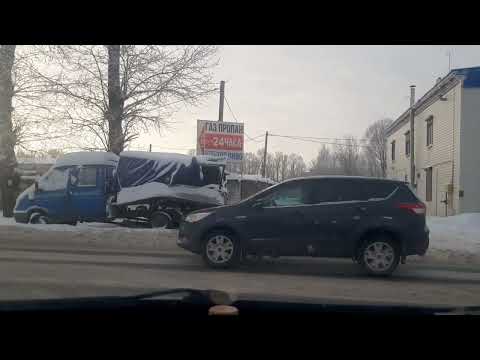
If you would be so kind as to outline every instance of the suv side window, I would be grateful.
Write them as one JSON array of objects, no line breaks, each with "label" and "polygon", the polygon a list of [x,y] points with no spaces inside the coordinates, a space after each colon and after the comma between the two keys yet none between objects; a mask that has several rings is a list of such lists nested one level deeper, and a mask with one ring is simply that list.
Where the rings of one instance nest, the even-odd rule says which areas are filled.
[{"label": "suv side window", "polygon": [[311,195],[312,203],[316,204],[328,202],[357,201],[363,200],[365,199],[360,182],[347,179],[322,179],[314,182]]},{"label": "suv side window", "polygon": [[295,183],[286,185],[279,188],[268,196],[266,202],[269,206],[278,207],[293,206],[304,205],[309,204],[307,187],[305,186],[308,184],[301,182],[297,182]]},{"label": "suv side window", "polygon": [[338,198],[335,192],[335,180],[323,179],[321,180],[315,180],[311,189],[311,203],[316,204],[328,202],[333,202],[338,201],[337,198]]},{"label": "suv side window", "polygon": [[346,179],[339,179],[335,181],[333,192],[335,194],[336,200],[334,200],[338,202],[347,201],[361,201],[365,199],[362,189],[361,182],[357,181],[354,181]]},{"label": "suv side window", "polygon": [[363,184],[364,200],[377,199],[382,199],[387,197],[392,194],[392,193],[398,186],[394,183],[375,181],[365,181]]}]

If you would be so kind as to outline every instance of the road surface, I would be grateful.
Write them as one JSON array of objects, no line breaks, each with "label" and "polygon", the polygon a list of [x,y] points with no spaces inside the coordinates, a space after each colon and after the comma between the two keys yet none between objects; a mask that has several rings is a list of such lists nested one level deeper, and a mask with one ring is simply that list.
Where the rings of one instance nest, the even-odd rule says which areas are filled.
[{"label": "road surface", "polygon": [[100,246],[96,243],[76,241],[80,235],[41,232],[31,231],[30,238],[23,233],[19,235],[5,226],[0,232],[0,300],[113,295],[126,295],[167,288],[184,287],[225,290],[237,297],[284,298],[312,301],[345,302],[468,306],[480,304],[480,266],[416,261],[400,266],[394,276],[388,279],[378,279],[365,276],[356,264],[349,260],[318,259],[312,258],[283,258],[245,265],[236,270],[222,271],[208,269],[199,257],[177,247],[174,233],[157,236],[162,245],[151,250],[136,243],[116,248],[111,240]]}]

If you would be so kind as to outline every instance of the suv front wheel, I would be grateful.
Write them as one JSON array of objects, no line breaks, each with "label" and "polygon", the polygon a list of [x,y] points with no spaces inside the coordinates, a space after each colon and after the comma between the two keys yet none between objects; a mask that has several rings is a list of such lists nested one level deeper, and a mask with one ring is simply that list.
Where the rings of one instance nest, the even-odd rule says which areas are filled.
[{"label": "suv front wheel", "polygon": [[374,235],[372,238],[364,242],[359,251],[359,262],[369,275],[380,276],[386,276],[391,275],[398,265],[400,260],[400,250],[398,244],[387,235]]},{"label": "suv front wheel", "polygon": [[240,243],[234,235],[227,231],[221,230],[217,230],[209,233],[204,239],[202,253],[204,261],[212,268],[230,268],[238,265],[241,253]]}]

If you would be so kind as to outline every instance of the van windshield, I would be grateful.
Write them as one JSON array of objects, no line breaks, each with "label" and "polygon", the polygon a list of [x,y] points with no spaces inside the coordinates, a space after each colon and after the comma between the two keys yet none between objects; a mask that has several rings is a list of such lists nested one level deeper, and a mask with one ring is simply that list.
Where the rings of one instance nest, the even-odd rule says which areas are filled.
[{"label": "van windshield", "polygon": [[65,190],[67,185],[68,172],[68,168],[64,167],[60,168],[54,168],[50,169],[47,173],[38,180],[38,185],[40,190],[47,191]]}]

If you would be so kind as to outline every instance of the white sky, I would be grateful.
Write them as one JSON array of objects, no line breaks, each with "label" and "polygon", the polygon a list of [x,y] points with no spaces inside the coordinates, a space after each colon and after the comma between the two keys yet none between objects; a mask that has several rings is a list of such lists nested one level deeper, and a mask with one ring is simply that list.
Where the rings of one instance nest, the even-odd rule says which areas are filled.
[{"label": "white sky", "polygon": [[[215,70],[215,80],[226,80],[226,96],[238,121],[245,122],[245,132],[252,137],[268,131],[275,134],[306,136],[340,138],[350,135],[361,137],[367,126],[376,120],[386,117],[397,118],[409,105],[410,84],[416,84],[417,100],[435,83],[436,77],[447,75],[449,59],[446,53],[450,50],[452,54],[452,68],[480,66],[480,46],[222,46],[220,50],[220,64]],[[218,93],[196,108],[184,108],[168,120],[172,122],[171,128],[160,135],[155,133],[142,136],[132,147],[148,150],[148,144],[152,144],[154,151],[185,152],[196,147],[196,119],[218,120]],[[269,140],[269,151],[295,152],[301,154],[307,163],[313,158],[321,145],[271,136]],[[246,141],[244,151],[254,151],[263,146],[263,142]],[[225,103],[224,121],[235,121]]]}]

